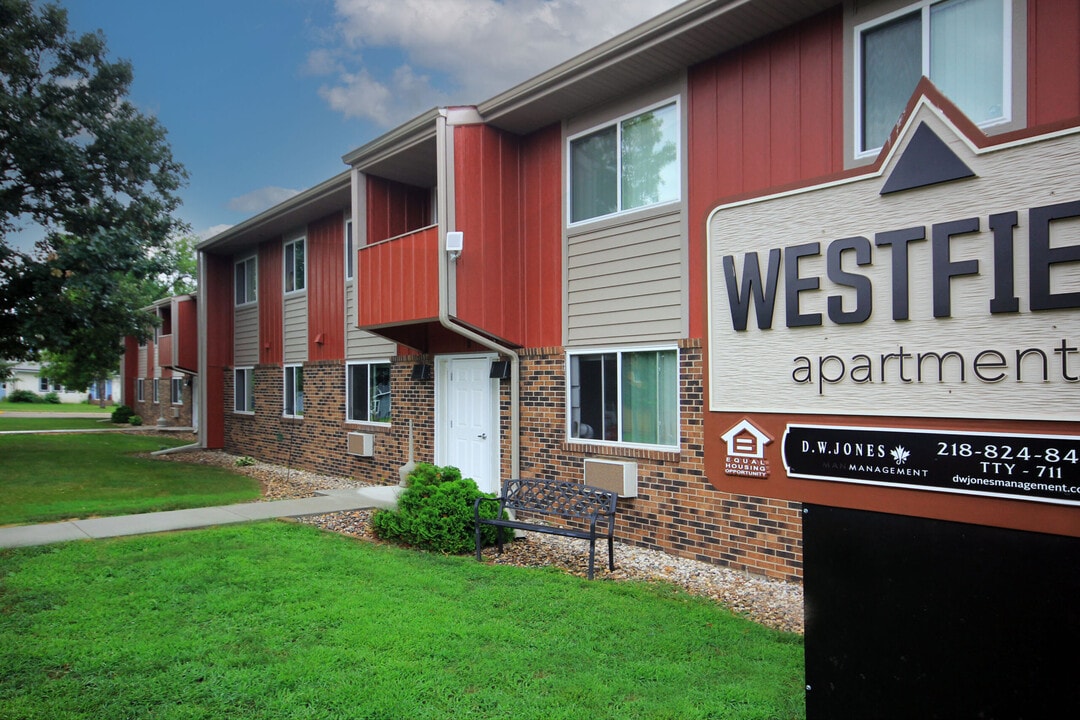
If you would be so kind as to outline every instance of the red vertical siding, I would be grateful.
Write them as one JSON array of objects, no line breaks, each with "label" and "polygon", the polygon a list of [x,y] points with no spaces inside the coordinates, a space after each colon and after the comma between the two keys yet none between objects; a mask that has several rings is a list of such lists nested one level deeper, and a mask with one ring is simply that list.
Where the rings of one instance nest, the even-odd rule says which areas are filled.
[{"label": "red vertical siding", "polygon": [[553,125],[530,136],[522,141],[520,194],[521,210],[521,246],[523,269],[522,295],[523,345],[530,347],[546,347],[562,345],[562,173],[561,130],[560,125]]},{"label": "red vertical siding", "polygon": [[233,261],[231,257],[204,255],[200,283],[204,289],[207,304],[202,339],[206,344],[206,362],[205,373],[201,380],[205,389],[206,404],[205,409],[206,422],[204,427],[206,447],[211,448],[224,448],[224,416],[225,410],[224,387],[224,372],[233,362],[233,311],[235,295],[233,291]]},{"label": "red vertical siding", "polygon": [[490,127],[476,125],[455,128],[455,177],[457,228],[465,233],[465,250],[457,263],[457,315],[462,321],[522,347],[559,344],[561,340],[561,134],[557,124],[523,139]]},{"label": "red vertical siding", "polygon": [[258,288],[257,292],[259,320],[259,364],[281,364],[283,357],[283,250],[280,237],[260,245],[258,252]]},{"label": "red vertical siding", "polygon": [[691,294],[690,311],[691,336],[705,337],[706,223],[709,212],[726,199],[760,193],[796,182],[803,182],[843,170],[843,28],[840,8],[689,69],[689,222],[691,287],[701,289]]},{"label": "red vertical siding", "polygon": [[438,318],[438,273],[439,233],[436,227],[388,241],[359,248],[356,270],[356,280],[360,301],[358,305],[358,326],[373,327],[432,320]]},{"label": "red vertical siding", "polygon": [[129,336],[124,339],[124,370],[122,392],[122,402],[129,406],[133,405],[136,397],[135,388],[135,381],[138,376],[139,342],[133,337]]},{"label": "red vertical siding", "polygon": [[1075,0],[1028,0],[1028,126],[1035,126],[1080,117],[1080,4]]},{"label": "red vertical siding", "polygon": [[417,230],[430,224],[431,212],[431,191],[426,188],[420,188],[372,176],[368,176],[366,184],[368,243],[376,242]]},{"label": "red vertical siding", "polygon": [[195,298],[174,301],[173,333],[178,367],[190,371],[197,371],[198,365],[198,333],[197,302]]},{"label": "red vertical siding", "polygon": [[344,358],[345,301],[344,296],[344,210],[309,225],[307,237],[308,359],[312,361],[340,359]]},{"label": "red vertical siding", "polygon": [[[472,125],[455,128],[455,177],[457,229],[465,233],[465,250],[455,264],[457,276],[457,314],[463,321],[498,336],[519,342],[522,298],[520,294],[522,269],[520,256],[517,139],[487,126]],[[515,338],[508,336],[512,327]]]}]

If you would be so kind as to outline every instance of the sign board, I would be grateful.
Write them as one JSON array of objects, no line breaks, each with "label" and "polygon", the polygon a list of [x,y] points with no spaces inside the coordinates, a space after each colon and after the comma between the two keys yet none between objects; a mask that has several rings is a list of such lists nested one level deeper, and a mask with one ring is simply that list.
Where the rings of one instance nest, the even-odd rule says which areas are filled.
[{"label": "sign board", "polygon": [[918,429],[898,429],[804,425],[787,426],[782,447],[785,467],[790,477],[878,485],[1075,505],[1080,505],[1080,437],[1002,433],[953,432]]},{"label": "sign board", "polygon": [[924,97],[878,172],[787,193],[718,207],[709,218],[709,355],[710,409],[719,412],[1065,420],[1080,421],[1080,172],[1080,133],[1074,130],[980,150]]}]

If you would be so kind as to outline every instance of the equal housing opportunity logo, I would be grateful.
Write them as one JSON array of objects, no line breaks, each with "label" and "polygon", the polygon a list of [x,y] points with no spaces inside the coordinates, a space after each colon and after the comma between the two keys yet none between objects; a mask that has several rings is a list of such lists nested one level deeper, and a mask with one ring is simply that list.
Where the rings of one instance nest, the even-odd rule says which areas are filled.
[{"label": "equal housing opportunity logo", "polygon": [[727,475],[761,478],[767,478],[769,474],[769,464],[764,455],[765,446],[774,441],[772,437],[745,418],[720,436],[727,446],[724,471]]}]

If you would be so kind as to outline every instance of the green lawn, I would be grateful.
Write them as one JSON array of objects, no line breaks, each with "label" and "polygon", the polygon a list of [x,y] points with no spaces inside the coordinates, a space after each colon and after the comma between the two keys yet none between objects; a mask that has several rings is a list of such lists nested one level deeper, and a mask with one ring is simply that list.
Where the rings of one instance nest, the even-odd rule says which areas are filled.
[{"label": "green lawn", "polygon": [[183,444],[182,440],[170,436],[115,433],[48,435],[0,435],[0,525],[29,523],[209,506],[254,500],[261,496],[257,480],[221,468],[158,460],[134,455]]},{"label": "green lawn", "polygon": [[15,413],[0,414],[0,432],[9,431],[79,429],[99,429],[121,427],[112,424],[108,415],[98,418],[65,417],[45,418],[26,417],[25,414]]},{"label": "green lawn", "polygon": [[517,568],[366,543],[298,524],[271,522],[198,531],[0,551],[0,717],[50,720],[119,718],[353,718],[357,719],[530,718],[690,718],[803,718],[802,638],[767,629],[666,585],[582,580],[556,571]]},{"label": "green lawn", "polygon": [[62,403],[58,404],[46,403],[15,403],[4,400],[0,402],[0,416],[9,413],[97,413],[105,416],[110,414],[117,406],[109,405],[101,409],[97,404],[81,403]]}]

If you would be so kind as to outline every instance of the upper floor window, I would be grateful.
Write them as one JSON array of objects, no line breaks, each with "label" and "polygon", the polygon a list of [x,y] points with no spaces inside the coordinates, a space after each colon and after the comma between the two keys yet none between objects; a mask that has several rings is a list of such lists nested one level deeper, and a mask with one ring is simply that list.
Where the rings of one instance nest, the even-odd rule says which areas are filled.
[{"label": "upper floor window", "polygon": [[873,154],[884,145],[920,78],[925,75],[976,124],[984,126],[1011,121],[1011,0],[923,0],[904,9],[856,27],[856,91],[857,155]]},{"label": "upper floor window", "polygon": [[678,396],[678,351],[671,349],[571,353],[569,360],[569,411],[570,437],[582,440],[670,447],[679,447]]},{"label": "upper floor window", "polygon": [[368,422],[389,423],[391,418],[391,386],[390,382],[391,366],[389,362],[349,363],[347,367],[347,422]]},{"label": "upper floor window", "polygon": [[347,219],[345,223],[345,266],[346,270],[345,279],[349,280],[353,279],[354,273],[354,268],[355,256],[353,234],[353,224],[351,219]]},{"label": "upper floor window", "polygon": [[257,302],[257,258],[253,256],[235,263],[234,281],[236,306]]},{"label": "upper floor window", "polygon": [[625,117],[609,125],[569,138],[570,200],[570,222],[576,223],[620,212],[678,200],[681,192],[680,135],[680,122],[677,102],[670,102],[640,113]]},{"label": "upper floor window", "polygon": [[286,242],[284,246],[284,257],[285,293],[301,291],[305,288],[305,237],[300,238]]}]

